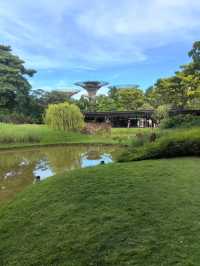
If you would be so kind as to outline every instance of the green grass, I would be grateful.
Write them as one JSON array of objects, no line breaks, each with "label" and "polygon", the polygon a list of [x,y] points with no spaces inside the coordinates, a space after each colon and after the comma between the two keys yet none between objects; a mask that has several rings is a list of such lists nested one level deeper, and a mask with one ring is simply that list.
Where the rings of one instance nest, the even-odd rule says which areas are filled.
[{"label": "green grass", "polygon": [[41,138],[40,133],[38,135],[38,131],[39,127],[34,125],[16,125],[12,124],[0,123],[0,142],[1,144],[20,143],[35,142],[39,142]]},{"label": "green grass", "polygon": [[88,266],[124,266],[128,265],[149,266],[168,266],[172,265],[189,266],[199,266],[200,258],[200,199],[199,195],[200,187],[200,159],[196,158],[179,159],[148,161],[108,165],[72,171],[66,174],[50,178],[46,181],[33,185],[17,196],[15,200],[0,209],[0,265],[11,266],[31,265]]},{"label": "green grass", "polygon": [[136,146],[137,143],[134,143],[120,156],[119,161],[123,162],[140,160],[158,158],[165,158],[185,156],[200,156],[200,127],[196,127],[194,128],[180,129],[176,129],[161,131],[159,132],[158,137],[155,142],[151,143],[149,141],[143,144]]},{"label": "green grass", "polygon": [[0,123],[0,148],[8,148],[29,146],[38,145],[45,145],[67,143],[91,143],[114,144],[128,144],[138,131],[150,131],[150,129],[112,129],[111,134],[107,135],[88,135],[79,133],[69,132],[68,133],[61,131],[51,129],[44,125],[33,125],[27,124],[19,125]]}]

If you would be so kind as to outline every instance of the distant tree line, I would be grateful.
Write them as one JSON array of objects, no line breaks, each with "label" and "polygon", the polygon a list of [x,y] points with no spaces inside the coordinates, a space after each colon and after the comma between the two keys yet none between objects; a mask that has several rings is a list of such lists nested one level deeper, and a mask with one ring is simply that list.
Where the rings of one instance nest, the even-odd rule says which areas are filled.
[{"label": "distant tree line", "polygon": [[37,72],[35,70],[25,68],[24,63],[26,63],[13,53],[9,46],[0,45],[0,121],[17,122],[42,123],[44,114],[49,104],[68,102],[76,104],[82,112],[87,111],[129,111],[143,109],[163,110],[167,108],[176,108],[180,109],[189,108],[195,108],[200,109],[200,41],[196,41],[193,45],[192,49],[188,54],[192,61],[186,65],[180,66],[179,70],[175,72],[173,76],[166,78],[159,79],[156,83],[145,91],[138,86],[134,86],[131,88],[125,88],[110,87],[107,95],[103,95],[97,96],[95,101],[90,100],[84,96],[77,100],[69,98],[68,92],[55,90],[51,91],[39,90],[33,90],[28,80]]}]

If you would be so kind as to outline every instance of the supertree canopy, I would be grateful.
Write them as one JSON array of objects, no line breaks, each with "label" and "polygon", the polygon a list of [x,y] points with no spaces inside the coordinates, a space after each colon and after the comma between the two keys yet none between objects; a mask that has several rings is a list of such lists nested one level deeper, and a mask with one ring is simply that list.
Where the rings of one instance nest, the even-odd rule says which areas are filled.
[{"label": "supertree canopy", "polygon": [[109,83],[101,81],[87,81],[83,82],[78,82],[74,84],[83,88],[88,92],[88,96],[90,99],[94,99],[96,96],[97,91],[102,87],[108,85]]}]

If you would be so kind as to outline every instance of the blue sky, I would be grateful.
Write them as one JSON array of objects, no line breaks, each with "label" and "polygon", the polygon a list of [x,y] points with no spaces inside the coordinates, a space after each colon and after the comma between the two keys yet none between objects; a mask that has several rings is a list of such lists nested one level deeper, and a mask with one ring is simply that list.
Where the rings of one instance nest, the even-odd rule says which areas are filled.
[{"label": "blue sky", "polygon": [[[187,53],[190,49],[194,41],[199,40],[200,34],[200,0],[126,0],[121,1],[111,0],[42,0],[38,1],[16,0],[0,0],[0,43],[11,45],[14,52],[26,61],[26,66],[35,68],[38,72],[31,81],[33,88],[40,88],[48,90],[55,89],[70,89],[75,81],[94,80],[104,80],[114,84],[137,84],[145,89],[152,84],[159,78],[171,75],[180,65],[188,62]],[[102,93],[107,90],[103,88]]]}]

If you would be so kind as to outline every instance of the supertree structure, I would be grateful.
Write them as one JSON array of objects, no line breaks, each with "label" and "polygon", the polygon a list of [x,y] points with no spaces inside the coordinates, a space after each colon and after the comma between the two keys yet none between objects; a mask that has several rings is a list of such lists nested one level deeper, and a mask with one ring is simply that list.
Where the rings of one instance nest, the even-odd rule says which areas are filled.
[{"label": "supertree structure", "polygon": [[99,81],[87,81],[83,82],[78,82],[74,84],[83,88],[87,91],[89,99],[95,99],[97,92],[101,87],[108,85],[108,83],[107,82]]}]

